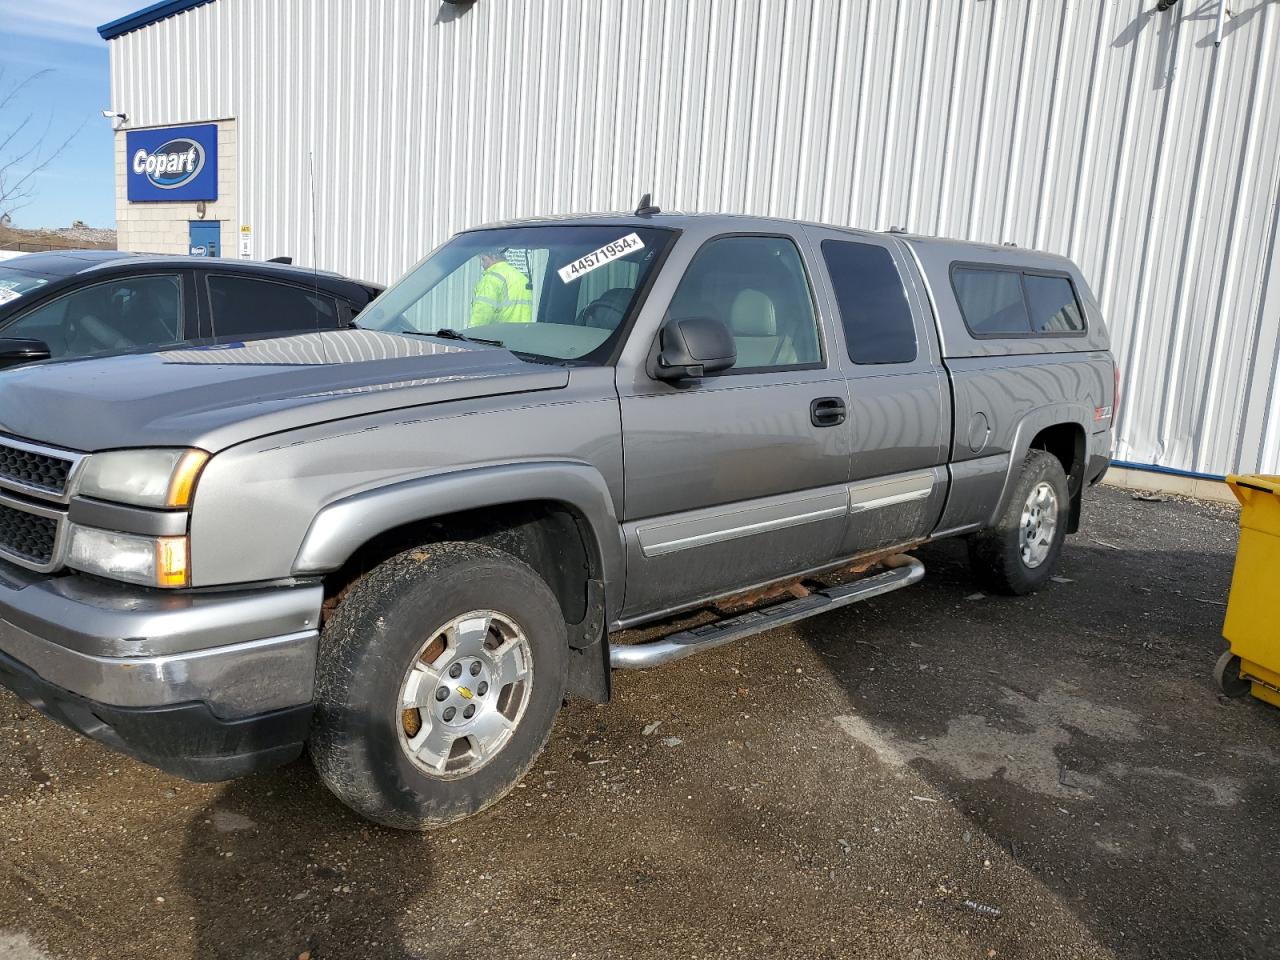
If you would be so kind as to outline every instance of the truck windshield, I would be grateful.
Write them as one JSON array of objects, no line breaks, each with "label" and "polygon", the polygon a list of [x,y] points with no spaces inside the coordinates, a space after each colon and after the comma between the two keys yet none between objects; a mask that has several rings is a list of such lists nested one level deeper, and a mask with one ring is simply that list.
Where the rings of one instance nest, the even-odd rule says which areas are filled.
[{"label": "truck windshield", "polygon": [[428,257],[359,315],[359,327],[392,332],[461,334],[482,341],[496,341],[515,352],[556,361],[603,362],[616,344],[636,297],[675,234],[668,228],[590,225],[551,225],[475,231],[458,235]]}]

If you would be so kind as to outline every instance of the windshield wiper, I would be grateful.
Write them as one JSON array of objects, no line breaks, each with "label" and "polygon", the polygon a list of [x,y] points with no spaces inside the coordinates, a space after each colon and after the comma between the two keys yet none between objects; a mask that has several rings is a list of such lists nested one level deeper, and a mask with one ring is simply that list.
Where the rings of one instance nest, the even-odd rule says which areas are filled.
[{"label": "windshield wiper", "polygon": [[[499,340],[470,336],[451,328],[446,328],[436,331],[426,331],[408,328],[383,332],[424,337],[433,337],[478,343],[497,346],[504,346],[503,342]],[[366,327],[353,320],[342,329],[379,330],[375,327]]]},{"label": "windshield wiper", "polygon": [[497,346],[503,346],[503,342],[499,340],[470,336],[451,328],[443,328],[432,332],[422,332],[423,335],[429,336],[433,336],[445,339],[465,341]]}]

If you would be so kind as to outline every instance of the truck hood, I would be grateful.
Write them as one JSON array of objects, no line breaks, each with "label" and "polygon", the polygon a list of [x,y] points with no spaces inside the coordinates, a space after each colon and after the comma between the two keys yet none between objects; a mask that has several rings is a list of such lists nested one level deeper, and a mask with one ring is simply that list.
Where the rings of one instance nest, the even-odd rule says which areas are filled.
[{"label": "truck hood", "polygon": [[251,438],[321,422],[403,408],[483,397],[562,388],[569,382],[566,368],[524,362],[505,349],[484,345],[356,329],[296,335],[284,338],[26,366],[0,375],[0,433],[84,452],[132,446],[195,446],[213,452]]}]

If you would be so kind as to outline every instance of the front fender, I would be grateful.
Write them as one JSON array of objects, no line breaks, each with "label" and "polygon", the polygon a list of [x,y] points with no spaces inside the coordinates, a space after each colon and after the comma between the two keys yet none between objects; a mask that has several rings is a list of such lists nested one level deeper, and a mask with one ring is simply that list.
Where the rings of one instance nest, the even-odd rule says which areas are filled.
[{"label": "front fender", "polygon": [[560,502],[580,514],[585,520],[601,566],[609,608],[621,601],[625,572],[625,555],[621,532],[606,482],[595,468],[577,461],[543,460],[490,465],[401,481],[330,502],[315,515],[293,563],[294,575],[311,575],[330,572],[341,567],[361,546],[378,535],[403,525],[462,511],[532,501]]}]

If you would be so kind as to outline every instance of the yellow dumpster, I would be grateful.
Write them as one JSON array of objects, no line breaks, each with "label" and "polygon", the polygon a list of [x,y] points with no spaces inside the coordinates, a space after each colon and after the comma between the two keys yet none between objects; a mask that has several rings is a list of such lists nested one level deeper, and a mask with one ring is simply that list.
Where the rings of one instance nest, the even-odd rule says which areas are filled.
[{"label": "yellow dumpster", "polygon": [[1241,696],[1247,693],[1280,707],[1280,476],[1227,476],[1226,481],[1241,504],[1240,537],[1223,631],[1230,647],[1218,661],[1215,676],[1222,691],[1229,696]]}]

